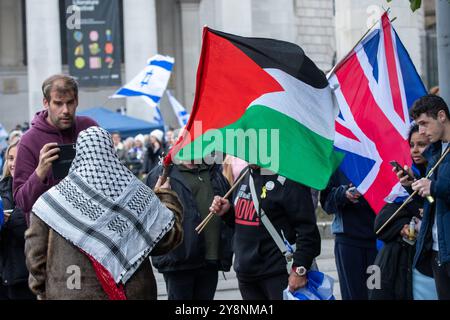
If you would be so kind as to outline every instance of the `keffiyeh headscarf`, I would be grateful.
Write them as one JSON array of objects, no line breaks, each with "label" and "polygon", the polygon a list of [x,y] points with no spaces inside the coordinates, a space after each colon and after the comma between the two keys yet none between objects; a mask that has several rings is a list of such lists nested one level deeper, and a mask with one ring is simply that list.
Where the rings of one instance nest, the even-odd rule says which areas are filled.
[{"label": "keffiyeh headscarf", "polygon": [[154,247],[174,225],[174,214],[162,204],[153,191],[139,180],[125,167],[121,163],[116,154],[111,137],[107,131],[98,127],[91,127],[78,134],[76,155],[67,177],[40,197],[33,207],[33,212],[54,230],[83,251],[92,257],[110,273],[116,283],[126,283]]}]

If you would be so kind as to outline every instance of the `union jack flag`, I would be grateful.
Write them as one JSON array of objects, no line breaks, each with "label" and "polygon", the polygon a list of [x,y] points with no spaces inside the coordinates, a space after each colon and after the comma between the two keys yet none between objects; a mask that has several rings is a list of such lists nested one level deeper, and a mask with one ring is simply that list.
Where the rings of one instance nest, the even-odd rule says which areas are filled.
[{"label": "union jack flag", "polygon": [[340,168],[377,213],[378,213],[388,199],[392,199],[404,192],[388,161],[395,160],[402,165],[410,166],[412,162],[407,139],[410,122],[408,110],[415,100],[426,94],[425,88],[406,50],[385,13],[382,17],[377,27],[360,42],[335,69],[328,79],[333,88],[341,112],[336,120],[335,147],[344,152],[345,156]]}]

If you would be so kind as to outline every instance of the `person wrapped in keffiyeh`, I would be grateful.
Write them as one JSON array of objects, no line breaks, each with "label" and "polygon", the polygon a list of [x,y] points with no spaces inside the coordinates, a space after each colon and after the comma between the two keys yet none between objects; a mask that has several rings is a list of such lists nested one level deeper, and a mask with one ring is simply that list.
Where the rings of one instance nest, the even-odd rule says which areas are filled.
[{"label": "person wrapped in keffiyeh", "polygon": [[[34,204],[30,227],[26,234],[26,244],[25,248],[30,275],[30,287],[37,294],[46,299],[147,299],[156,298],[156,284],[148,257],[150,253],[155,254],[162,254],[176,247],[182,241],[182,207],[175,193],[167,188],[158,188],[154,192],[139,180],[120,162],[114,149],[111,137],[107,131],[98,127],[90,127],[79,134],[76,146],[76,156],[72,164],[67,177],[40,197]],[[81,280],[68,278],[74,275],[67,271],[72,266],[79,267]]]}]

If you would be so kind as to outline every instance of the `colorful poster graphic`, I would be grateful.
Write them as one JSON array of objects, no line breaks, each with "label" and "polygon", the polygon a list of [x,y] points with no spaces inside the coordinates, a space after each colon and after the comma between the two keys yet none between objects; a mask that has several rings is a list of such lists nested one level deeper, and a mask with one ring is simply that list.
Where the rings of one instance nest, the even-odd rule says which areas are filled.
[{"label": "colorful poster graphic", "polygon": [[79,7],[81,15],[81,21],[80,28],[76,29],[67,29],[67,45],[69,70],[70,74],[78,80],[80,86],[86,87],[116,86],[121,85],[120,63],[121,59],[121,40],[119,0],[65,0],[66,7],[75,5]]}]

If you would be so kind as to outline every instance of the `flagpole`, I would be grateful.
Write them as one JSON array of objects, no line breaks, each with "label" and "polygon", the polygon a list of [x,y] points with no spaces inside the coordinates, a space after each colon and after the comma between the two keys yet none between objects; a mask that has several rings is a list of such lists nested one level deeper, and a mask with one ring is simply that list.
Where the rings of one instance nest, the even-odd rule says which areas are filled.
[{"label": "flagpole", "polygon": [[[328,74],[327,78],[329,79],[334,72],[335,69],[339,66],[343,64],[353,52],[355,49],[360,43],[375,26],[380,22],[381,18],[381,16],[362,36],[344,58],[341,59],[331,70]],[[389,21],[392,23],[398,18],[396,17]],[[390,10],[389,9],[385,11],[387,12]]]},{"label": "flagpole", "polygon": [[[403,203],[394,213],[381,227],[376,233],[378,235],[389,223],[406,205],[410,200],[414,196],[416,195],[418,191],[416,189]],[[434,171],[437,167],[443,160],[450,150],[448,147],[434,166],[429,172],[426,176],[425,179],[427,179],[432,175]]]},{"label": "flagpole", "polygon": [[[214,213],[213,212],[209,212],[208,216],[194,229],[200,234],[208,223],[212,218],[214,215]],[[249,170],[248,167],[245,172],[242,174],[241,175],[239,179],[235,181],[233,185],[228,191],[223,198],[226,199],[230,196],[233,191],[237,186],[243,179],[246,175]]]}]

